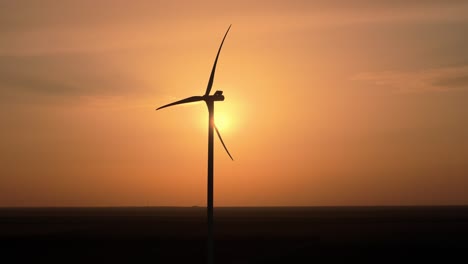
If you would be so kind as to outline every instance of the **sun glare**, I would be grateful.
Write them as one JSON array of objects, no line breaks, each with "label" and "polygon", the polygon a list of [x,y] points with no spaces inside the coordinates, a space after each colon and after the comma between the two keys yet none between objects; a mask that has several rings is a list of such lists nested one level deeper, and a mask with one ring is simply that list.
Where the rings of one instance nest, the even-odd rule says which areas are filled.
[{"label": "sun glare", "polygon": [[215,113],[215,123],[217,127],[220,131],[224,131],[229,130],[230,126],[230,121],[229,117],[226,113],[222,112],[219,112]]},{"label": "sun glare", "polygon": [[[222,109],[220,105],[219,109],[215,110],[214,117],[215,124],[219,130],[223,134],[231,134],[236,132],[236,128],[239,124],[239,111],[235,111],[232,107],[225,106],[226,110]],[[206,131],[208,122],[208,116],[206,111],[197,111],[193,114],[195,115],[193,121],[201,131]],[[231,115],[234,111],[236,115]]]}]

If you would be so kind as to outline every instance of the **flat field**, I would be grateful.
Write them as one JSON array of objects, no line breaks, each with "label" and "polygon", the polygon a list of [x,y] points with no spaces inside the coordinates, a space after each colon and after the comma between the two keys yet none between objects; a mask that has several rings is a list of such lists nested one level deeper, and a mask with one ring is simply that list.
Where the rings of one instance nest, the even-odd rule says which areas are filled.
[{"label": "flat field", "polygon": [[[215,208],[215,263],[421,263],[428,262],[451,263],[468,263],[468,207],[460,206],[438,207],[227,207]],[[2,258],[11,259],[11,263],[33,263],[37,262],[58,263],[206,263],[206,209],[202,207],[100,207],[92,208],[0,208],[0,251]]]}]

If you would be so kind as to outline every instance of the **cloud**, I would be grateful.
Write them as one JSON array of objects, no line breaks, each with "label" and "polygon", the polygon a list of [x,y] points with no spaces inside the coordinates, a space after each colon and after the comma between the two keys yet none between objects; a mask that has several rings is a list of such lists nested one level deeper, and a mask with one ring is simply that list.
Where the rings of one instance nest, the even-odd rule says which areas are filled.
[{"label": "cloud", "polygon": [[[175,44],[185,49],[188,40],[198,43],[197,38],[213,43],[213,30],[206,31],[206,28],[215,25],[222,32],[228,23],[238,26],[250,40],[254,35],[248,30],[272,32],[274,41],[278,38],[278,30],[295,32],[296,28],[308,29],[315,27],[381,23],[410,23],[416,21],[467,21],[468,2],[459,0],[439,1],[409,1],[335,0],[331,1],[321,0],[315,1],[295,0],[286,2],[278,0],[247,1],[163,1],[141,0],[130,5],[125,1],[111,0],[93,1],[89,0],[73,1],[46,0],[42,1],[19,1],[7,0],[0,4],[0,29],[2,33],[0,44],[0,97],[5,94],[51,95],[70,96],[94,96],[135,92],[139,89],[146,89],[147,84],[139,82],[135,78],[159,81],[164,77],[156,76],[155,72],[162,73],[170,58],[165,55]],[[425,75],[436,74],[430,73],[412,73],[422,84],[414,83],[410,86],[417,90],[431,89],[463,88],[464,78],[458,75],[441,78],[428,85]],[[368,81],[393,82],[397,79],[415,78],[396,71],[359,77]],[[141,68],[130,73],[128,65],[116,65],[109,61],[109,53],[124,55],[132,53],[128,61]],[[304,34],[304,41],[316,34]],[[204,30],[209,37],[202,36]],[[150,66],[153,73],[148,73]],[[122,58],[120,64],[125,64]],[[137,59],[142,62],[134,63]]]},{"label": "cloud", "polygon": [[0,96],[6,96],[9,98],[13,98],[45,96],[54,97],[87,96],[123,96],[128,94],[141,92],[145,87],[142,83],[138,81],[130,74],[110,63],[103,57],[95,54],[91,55],[87,54],[57,54],[53,55],[29,56],[0,56]]},{"label": "cloud", "polygon": [[432,69],[426,69],[415,71],[394,71],[372,72],[366,72],[360,73],[353,77],[352,79],[356,81],[363,81],[371,83],[377,86],[387,88],[397,92],[442,92],[456,90],[468,90],[468,66],[461,66],[459,67],[451,67]]},{"label": "cloud", "polygon": [[433,83],[436,86],[443,87],[464,88],[468,88],[468,71],[462,75],[447,77],[443,79],[438,80]]},{"label": "cloud", "polygon": [[395,1],[352,0],[314,1],[297,0],[291,1],[270,0],[254,1],[247,0],[233,1],[160,1],[144,0],[134,1],[130,6],[127,1],[110,0],[92,1],[88,0],[68,1],[45,0],[41,1],[21,1],[5,0],[0,5],[0,29],[2,36],[0,43],[0,54],[6,55],[17,54],[38,54],[58,52],[93,51],[139,47],[164,42],[169,35],[172,40],[177,32],[197,32],[197,36],[205,28],[214,26],[222,28],[231,23],[246,30],[260,31],[305,29],[340,26],[358,26],[363,25],[431,22],[467,22],[468,2],[458,0],[436,1],[399,0]]}]

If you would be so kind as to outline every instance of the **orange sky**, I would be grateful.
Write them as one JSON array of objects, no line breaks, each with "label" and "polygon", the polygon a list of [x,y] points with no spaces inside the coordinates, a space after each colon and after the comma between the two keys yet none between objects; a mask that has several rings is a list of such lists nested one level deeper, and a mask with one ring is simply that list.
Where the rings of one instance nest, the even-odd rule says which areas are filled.
[{"label": "orange sky", "polygon": [[206,205],[207,109],[201,103],[153,111],[157,107],[184,97],[204,94],[214,58],[222,37],[229,24],[233,24],[220,56],[213,90],[223,90],[227,100],[215,105],[222,136],[236,161],[230,161],[219,141],[215,140],[215,206],[351,205],[468,204],[468,44],[468,4],[464,1],[376,1],[366,0],[334,1],[142,1],[7,1],[0,3],[0,206],[179,206]]}]

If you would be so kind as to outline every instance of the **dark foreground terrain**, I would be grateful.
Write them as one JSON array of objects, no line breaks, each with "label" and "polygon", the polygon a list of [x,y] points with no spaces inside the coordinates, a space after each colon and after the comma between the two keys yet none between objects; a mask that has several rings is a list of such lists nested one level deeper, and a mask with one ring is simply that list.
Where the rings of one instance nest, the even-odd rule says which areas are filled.
[{"label": "dark foreground terrain", "polygon": [[[423,263],[428,262],[451,263],[468,263],[468,207],[320,207],[286,208],[215,208],[215,263]],[[0,208],[0,255],[2,259],[10,259],[8,263],[34,263],[38,262],[57,263],[206,263],[206,217],[204,208],[149,208]]]}]

